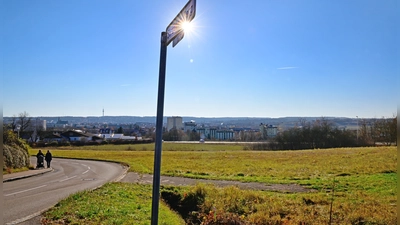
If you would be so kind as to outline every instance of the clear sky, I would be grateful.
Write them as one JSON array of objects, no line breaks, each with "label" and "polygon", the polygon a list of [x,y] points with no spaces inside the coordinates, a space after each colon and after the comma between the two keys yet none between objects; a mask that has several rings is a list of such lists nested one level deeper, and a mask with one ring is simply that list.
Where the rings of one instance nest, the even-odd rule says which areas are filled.
[{"label": "clear sky", "polygon": [[[330,1],[312,0],[197,0],[196,18],[192,22],[193,28],[175,48],[168,46],[164,116],[228,117],[265,117],[308,116],[367,117],[372,118],[391,117],[397,113],[399,78],[399,4],[397,0],[334,0]],[[160,50],[160,35],[188,0],[99,0],[93,1],[71,0],[16,0],[0,2],[2,22],[1,35],[3,111],[3,116],[13,116],[25,111],[31,116],[101,116],[103,107],[107,116],[156,116]]]}]

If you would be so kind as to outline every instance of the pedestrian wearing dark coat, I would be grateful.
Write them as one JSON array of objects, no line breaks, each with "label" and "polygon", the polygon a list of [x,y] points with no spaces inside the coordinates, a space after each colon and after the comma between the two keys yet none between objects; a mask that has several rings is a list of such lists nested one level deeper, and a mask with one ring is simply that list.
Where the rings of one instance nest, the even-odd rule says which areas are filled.
[{"label": "pedestrian wearing dark coat", "polygon": [[47,168],[50,168],[50,163],[52,159],[52,155],[49,150],[48,150],[45,156],[45,159],[47,163]]},{"label": "pedestrian wearing dark coat", "polygon": [[40,150],[39,151],[36,156],[37,156],[38,159],[40,156],[44,156],[43,152]]},{"label": "pedestrian wearing dark coat", "polygon": [[44,168],[44,155],[42,151],[40,149],[36,156],[37,158],[37,166],[35,167],[40,168]]}]

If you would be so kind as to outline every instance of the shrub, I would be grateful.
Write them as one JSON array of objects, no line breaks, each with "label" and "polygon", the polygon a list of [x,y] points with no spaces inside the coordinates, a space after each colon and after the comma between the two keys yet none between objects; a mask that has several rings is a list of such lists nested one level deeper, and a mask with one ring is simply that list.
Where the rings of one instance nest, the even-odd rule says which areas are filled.
[{"label": "shrub", "polygon": [[178,212],[187,223],[188,224],[200,224],[201,220],[199,220],[197,211],[200,211],[200,205],[204,203],[205,193],[203,188],[200,184],[195,190],[183,193],[180,190],[173,187],[163,187],[161,194],[162,199],[174,210]]},{"label": "shrub", "polygon": [[31,147],[33,148],[37,148],[46,147],[47,143],[43,142],[44,141],[41,141],[37,142],[31,143]]},{"label": "shrub", "polygon": [[99,145],[99,143],[95,141],[89,141],[91,142],[87,142],[86,145]]},{"label": "shrub", "polygon": [[86,143],[83,141],[75,141],[71,143],[71,145],[76,146],[84,146]]},{"label": "shrub", "polygon": [[58,146],[58,142],[57,141],[53,141],[47,144],[49,145],[47,146],[54,147]]},{"label": "shrub", "polygon": [[28,153],[29,147],[26,143],[26,142],[21,139],[19,139],[15,133],[9,130],[4,130],[3,135],[3,170],[7,170],[7,168],[19,168],[28,167],[30,164],[29,154]]},{"label": "shrub", "polygon": [[63,141],[59,143],[59,146],[71,146],[71,143],[68,141]]},{"label": "shrub", "polygon": [[241,225],[250,224],[241,219],[244,217],[241,217],[236,214],[232,213],[228,213],[224,212],[216,213],[214,211],[210,211],[209,213],[203,216],[203,219],[201,225]]},{"label": "shrub", "polygon": [[3,170],[5,170],[8,168],[18,168],[29,167],[30,163],[28,152],[24,149],[17,146],[4,145],[3,154],[3,160],[4,162],[3,166]]}]

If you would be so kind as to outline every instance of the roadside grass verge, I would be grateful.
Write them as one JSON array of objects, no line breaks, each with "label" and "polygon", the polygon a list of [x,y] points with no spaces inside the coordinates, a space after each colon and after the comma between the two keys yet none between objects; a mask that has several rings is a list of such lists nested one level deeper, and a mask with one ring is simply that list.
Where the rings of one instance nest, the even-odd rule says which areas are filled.
[{"label": "roadside grass verge", "polygon": [[5,170],[3,170],[3,175],[7,174],[20,172],[27,171],[31,168],[28,167],[24,167],[20,168],[8,168]]},{"label": "roadside grass verge", "polygon": [[[151,218],[151,201],[152,187],[149,185],[135,185],[123,183],[108,183],[98,189],[90,191],[85,191],[74,194],[59,202],[55,207],[44,213],[41,223],[44,224],[118,224],[133,224],[146,225],[150,224]],[[172,225],[185,224],[181,217],[176,213],[170,210],[167,205],[161,202],[159,210],[159,224]]]},{"label": "roadside grass verge", "polygon": [[[186,187],[161,186],[161,194],[163,201],[160,205],[159,224],[175,225],[180,224],[201,224],[205,225],[216,224],[252,224],[256,225],[269,224],[329,224],[330,219],[333,224],[366,224],[395,225],[397,218],[396,206],[382,202],[365,194],[357,192],[353,193],[344,193],[332,195],[324,193],[301,193],[293,194],[259,191],[242,190],[234,186],[219,188],[212,185],[199,183],[195,186]],[[151,185],[146,185],[122,183],[109,183],[93,191],[84,191],[70,196],[45,213],[41,224],[150,224],[151,206]],[[180,213],[181,217],[176,213],[172,211]],[[329,207],[332,202],[332,209]],[[168,209],[167,204],[172,209]]]},{"label": "roadside grass verge", "polygon": [[[397,218],[396,206],[383,203],[360,193],[350,193],[334,195],[333,202],[332,201],[332,195],[328,195],[324,193],[307,193],[289,194],[259,191],[242,190],[235,187],[218,188],[212,185],[199,184],[193,187],[171,187],[162,189],[162,194],[164,201],[170,204],[172,208],[178,212],[184,212],[183,216],[188,224],[253,224],[257,225],[268,224],[330,224],[329,221],[333,224],[377,224],[386,225],[390,224],[395,225]],[[198,204],[195,213],[186,213],[184,207],[193,208],[193,200]],[[353,199],[353,201],[348,201],[348,199]]]}]

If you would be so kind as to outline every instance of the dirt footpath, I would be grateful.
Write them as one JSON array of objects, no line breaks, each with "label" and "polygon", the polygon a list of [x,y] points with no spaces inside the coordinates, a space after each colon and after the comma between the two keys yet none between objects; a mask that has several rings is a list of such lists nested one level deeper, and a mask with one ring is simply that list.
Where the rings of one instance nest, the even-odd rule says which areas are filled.
[{"label": "dirt footpath", "polygon": [[[177,177],[161,176],[161,185],[186,186],[190,185],[194,185],[197,183],[208,183],[213,184],[220,187],[232,186],[236,186],[239,188],[244,189],[257,190],[274,191],[288,193],[296,193],[303,192],[301,193],[310,192],[314,192],[315,190],[303,187],[303,186],[295,184],[267,184],[252,182],[246,182],[232,181],[214,180],[196,179]],[[119,182],[134,183],[147,184],[151,184],[153,180],[153,176],[149,174],[141,174],[130,172]]]}]

